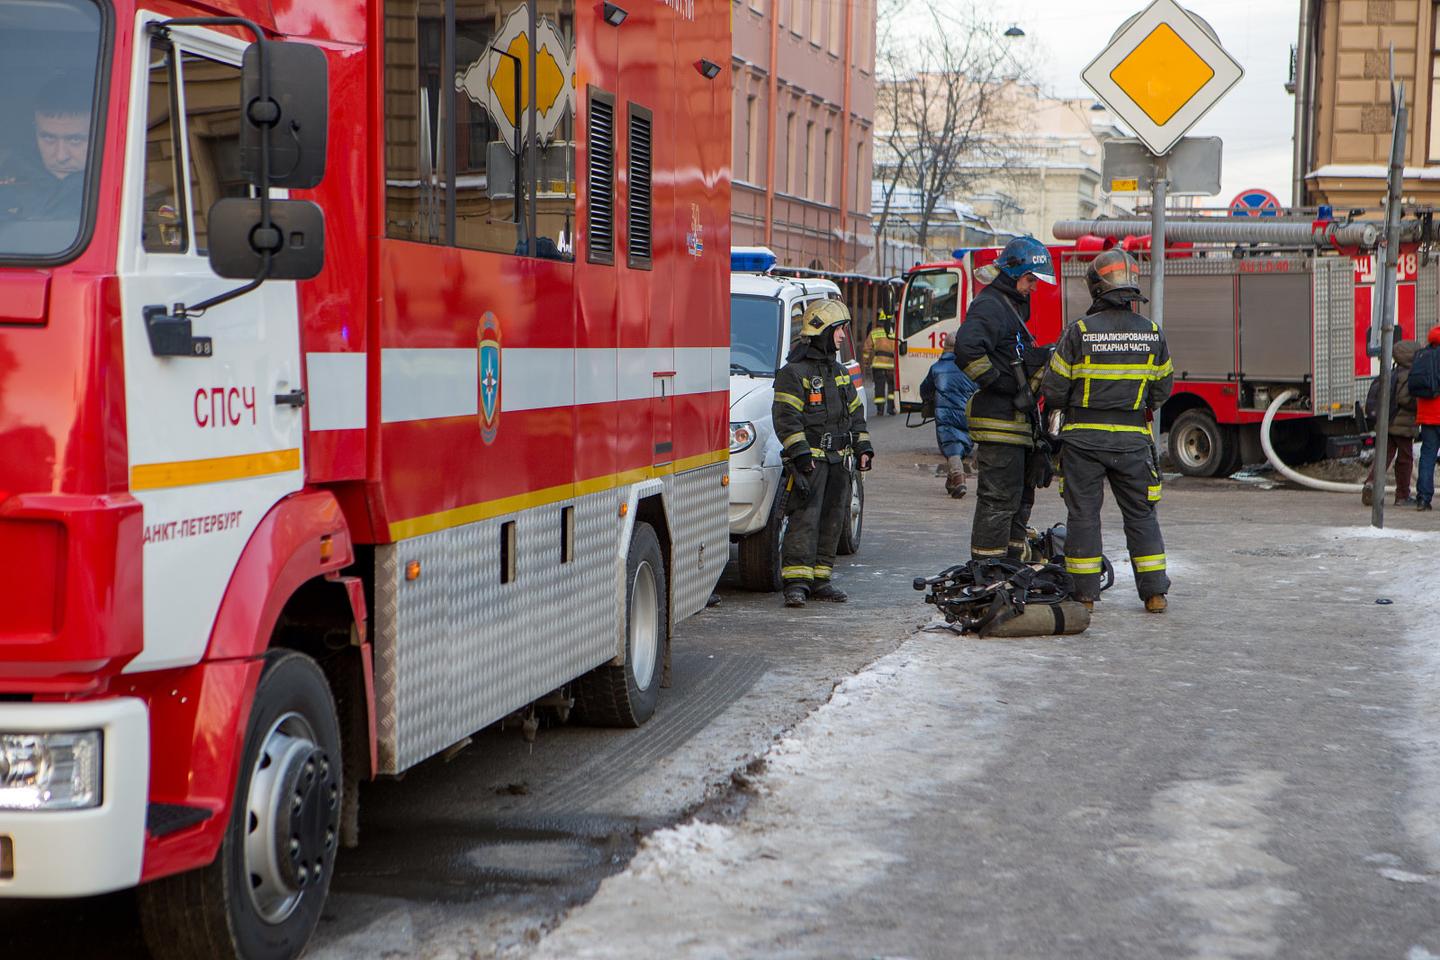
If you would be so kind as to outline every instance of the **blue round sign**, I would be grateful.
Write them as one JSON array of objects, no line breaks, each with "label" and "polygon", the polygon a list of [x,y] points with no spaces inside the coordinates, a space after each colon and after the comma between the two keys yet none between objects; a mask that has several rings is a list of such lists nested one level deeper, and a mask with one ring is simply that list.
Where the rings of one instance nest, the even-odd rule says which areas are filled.
[{"label": "blue round sign", "polygon": [[1283,207],[1276,196],[1263,189],[1256,188],[1245,190],[1232,200],[1229,208],[1232,216],[1278,217]]}]

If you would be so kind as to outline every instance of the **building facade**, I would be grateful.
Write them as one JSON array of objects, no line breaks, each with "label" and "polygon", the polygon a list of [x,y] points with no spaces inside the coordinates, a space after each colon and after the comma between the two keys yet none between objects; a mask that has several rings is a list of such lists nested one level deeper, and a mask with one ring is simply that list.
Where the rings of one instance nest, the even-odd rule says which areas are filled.
[{"label": "building facade", "polygon": [[734,0],[732,7],[734,124],[732,243],[737,246],[762,244],[773,248],[782,265],[832,271],[851,271],[871,254],[870,192],[873,134],[876,0]]},{"label": "building facade", "polygon": [[1407,202],[1430,204],[1440,203],[1440,97],[1436,97],[1440,68],[1440,39],[1436,32],[1438,3],[1431,0],[1301,0],[1300,24],[1290,88],[1295,95],[1294,190],[1297,205],[1331,204],[1339,211],[1378,208],[1384,195],[1391,141],[1390,48],[1394,49],[1394,78],[1405,83],[1408,113],[1404,195]]},{"label": "building facade", "polygon": [[[1009,82],[998,88],[1006,103],[995,111],[993,137],[1004,146],[1000,150],[989,144],[984,156],[962,162],[954,180],[964,184],[955,197],[940,200],[931,216],[925,244],[927,258],[948,256],[953,247],[1002,244],[1015,235],[1030,235],[1054,243],[1053,226],[1058,221],[1130,214],[1132,197],[1112,197],[1102,190],[1102,154],[1104,141],[1125,135],[1107,109],[1090,98],[1053,98],[1031,84]],[[917,240],[922,199],[912,187],[897,186],[884,221],[883,239]],[[878,225],[883,210],[886,183],[876,182],[873,211]],[[892,159],[884,148],[876,160],[877,178],[882,176]],[[880,129],[877,137],[882,144],[889,142],[888,131]]]}]

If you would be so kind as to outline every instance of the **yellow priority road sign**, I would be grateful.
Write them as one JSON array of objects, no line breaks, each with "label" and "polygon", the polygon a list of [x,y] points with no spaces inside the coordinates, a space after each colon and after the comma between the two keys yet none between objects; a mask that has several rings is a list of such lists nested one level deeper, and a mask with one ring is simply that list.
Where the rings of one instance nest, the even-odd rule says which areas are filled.
[{"label": "yellow priority road sign", "polygon": [[1153,154],[1163,155],[1241,79],[1244,70],[1223,48],[1210,26],[1172,0],[1155,0],[1149,7],[1122,25],[1104,51],[1082,72],[1082,79],[1111,110],[1130,128]]}]

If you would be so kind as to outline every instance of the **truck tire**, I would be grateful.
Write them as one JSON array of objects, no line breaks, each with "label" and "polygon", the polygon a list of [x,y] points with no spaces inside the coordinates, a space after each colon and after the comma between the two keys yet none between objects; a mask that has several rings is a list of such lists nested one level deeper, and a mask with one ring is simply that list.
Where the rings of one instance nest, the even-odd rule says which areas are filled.
[{"label": "truck tire", "polygon": [[1238,468],[1240,455],[1239,438],[1234,429],[1220,425],[1208,410],[1192,409],[1180,414],[1170,428],[1168,436],[1168,453],[1177,470],[1184,475],[1196,477],[1227,476]]},{"label": "truck tire", "polygon": [[850,479],[851,483],[850,498],[846,508],[846,519],[838,542],[837,553],[841,555],[853,555],[859,552],[863,531],[864,491],[862,475],[860,471],[852,466]]},{"label": "truck tire", "polygon": [[780,488],[776,492],[770,513],[765,526],[740,540],[738,552],[738,573],[740,585],[745,590],[760,592],[776,592],[782,588],[781,571],[781,554],[787,521],[786,510],[788,495],[784,485],[786,478],[782,475]]},{"label": "truck tire", "polygon": [[322,671],[310,657],[292,651],[274,650],[267,654],[248,723],[231,816],[216,860],[202,869],[145,884],[137,891],[144,938],[155,960],[180,960],[199,957],[245,960],[291,960],[303,951],[320,917],[332,877],[340,832],[342,771],[340,735],[333,696]]},{"label": "truck tire", "polygon": [[619,665],[605,664],[580,677],[574,684],[575,709],[582,722],[598,726],[635,728],[642,725],[653,715],[658,701],[668,624],[667,585],[664,564],[658,538],[648,523],[636,522],[633,532],[627,560],[625,627],[626,631],[625,664]]}]

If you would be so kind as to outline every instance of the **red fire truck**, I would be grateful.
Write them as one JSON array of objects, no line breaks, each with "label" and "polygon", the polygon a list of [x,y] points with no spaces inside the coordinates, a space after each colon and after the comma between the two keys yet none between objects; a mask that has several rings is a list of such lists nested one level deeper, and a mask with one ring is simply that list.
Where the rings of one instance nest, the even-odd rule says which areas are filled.
[{"label": "red fire truck", "polygon": [[338,844],[355,842],[358,783],[402,771],[542,699],[599,724],[639,725],[654,711],[675,623],[703,608],[727,558],[729,10],[688,0],[580,5],[570,0],[401,0],[341,4],[307,0],[0,0],[0,465],[0,897],[73,897],[138,885],[146,937],[157,957],[290,957],[301,951],[322,909]]},{"label": "red fire truck", "polygon": [[[1379,369],[1372,336],[1372,299],[1375,282],[1374,225],[1327,222],[1201,222],[1173,224],[1176,234],[1199,238],[1200,244],[1185,240],[1167,250],[1165,327],[1177,371],[1173,396],[1160,413],[1171,459],[1177,470],[1193,476],[1227,476],[1244,464],[1265,460],[1258,433],[1266,410],[1274,398],[1293,387],[1299,395],[1278,412],[1272,438],[1282,458],[1295,461],[1319,459],[1340,439],[1347,448],[1359,441],[1356,408]],[[899,321],[907,360],[901,360],[901,397],[906,406],[918,406],[918,386],[928,366],[939,354],[939,337],[956,329],[978,283],[974,272],[994,260],[998,250],[973,250],[958,260],[915,267],[907,277]],[[1057,233],[1078,235],[1075,245],[1051,247],[1062,277],[1060,286],[1041,286],[1033,297],[1030,328],[1040,343],[1050,343],[1090,306],[1083,275],[1095,253],[1119,241],[1140,258],[1145,292],[1149,294],[1149,238],[1126,234],[1138,224],[1090,221],[1056,224]],[[1397,272],[1397,338],[1421,337],[1440,320],[1440,262],[1427,260],[1417,242],[1404,244]],[[1404,235],[1416,237],[1425,229],[1421,221],[1408,221]]]}]

